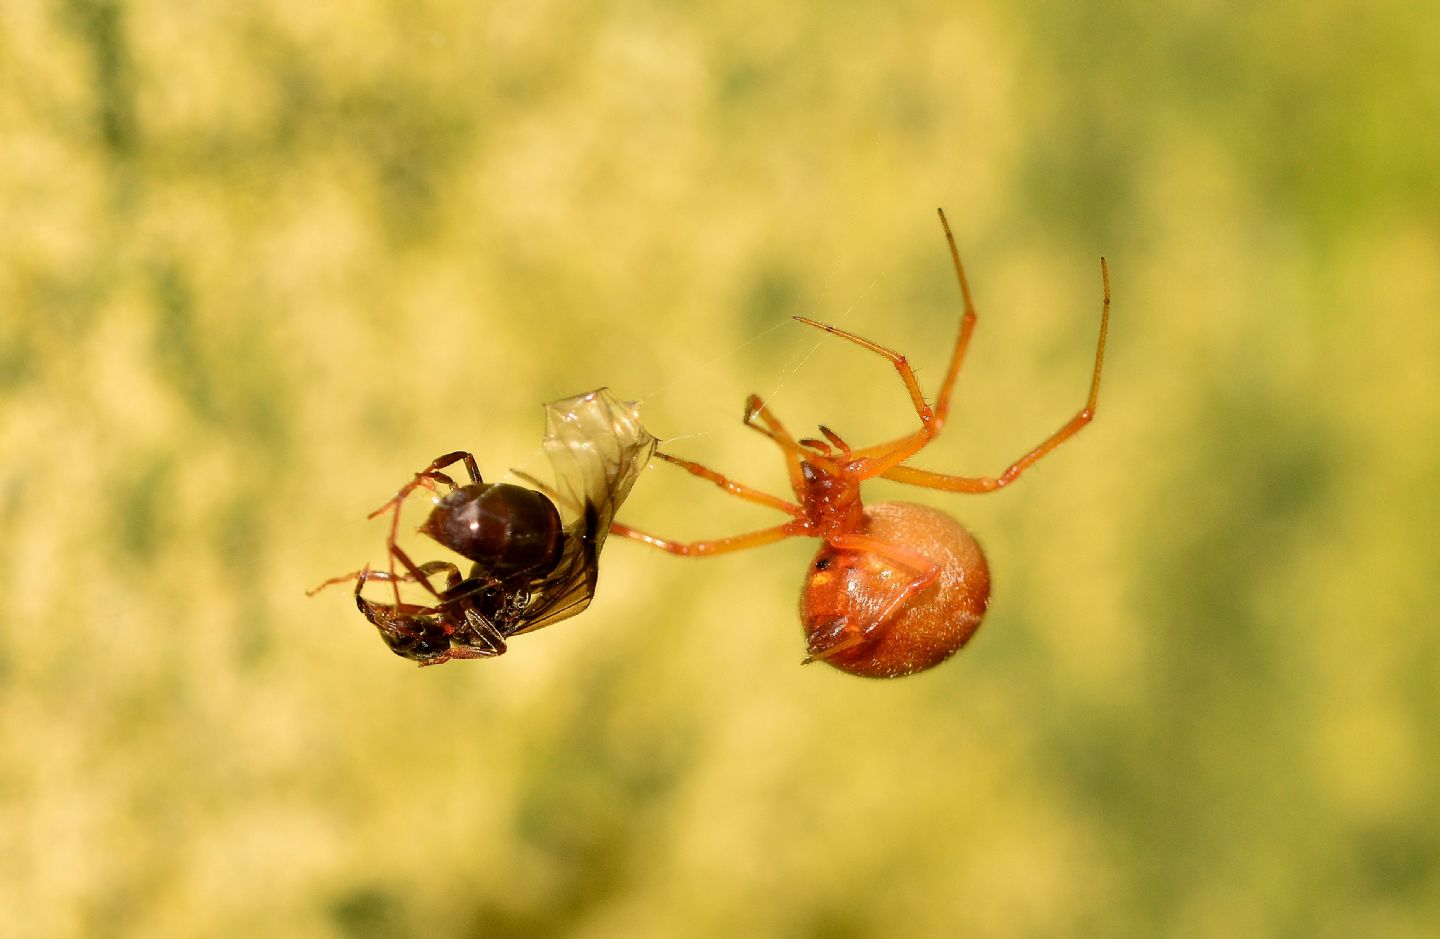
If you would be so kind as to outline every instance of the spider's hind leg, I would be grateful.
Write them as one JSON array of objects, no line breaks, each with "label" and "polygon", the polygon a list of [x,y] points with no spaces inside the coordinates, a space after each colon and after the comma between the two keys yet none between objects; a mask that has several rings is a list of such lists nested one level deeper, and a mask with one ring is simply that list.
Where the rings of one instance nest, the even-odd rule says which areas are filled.
[{"label": "spider's hind leg", "polygon": [[944,474],[891,463],[881,475],[889,479],[915,485],[949,491],[972,493],[992,492],[1011,483],[1030,467],[1077,433],[1094,419],[1098,400],[1111,305],[1111,293],[1107,262],[1101,258],[1103,292],[1102,311],[1091,382],[1086,402],[1076,414],[1056,431],[997,475],[972,477]]}]

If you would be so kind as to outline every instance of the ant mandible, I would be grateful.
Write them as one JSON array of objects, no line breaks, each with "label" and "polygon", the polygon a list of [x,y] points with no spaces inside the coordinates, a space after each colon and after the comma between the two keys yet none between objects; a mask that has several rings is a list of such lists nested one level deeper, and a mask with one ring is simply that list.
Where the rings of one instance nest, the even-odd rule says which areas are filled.
[{"label": "ant mandible", "polygon": [[823,542],[807,573],[799,609],[808,644],[806,662],[820,660],[842,670],[866,677],[899,677],[934,667],[960,649],[977,630],[989,603],[989,569],[979,544],[958,521],[934,509],[901,501],[862,505],[860,484],[876,477],[950,492],[987,493],[1002,489],[1093,420],[1096,408],[1111,304],[1108,268],[1102,257],[1103,304],[1092,379],[1086,404],[1059,429],[996,476],[957,476],[916,468],[906,463],[938,436],[949,415],[951,397],[977,318],[960,255],[943,210],[938,210],[964,304],[958,337],[934,407],[928,405],[905,355],[847,331],[797,315],[795,319],[882,356],[892,364],[905,387],[922,426],[909,436],[864,448],[854,449],[827,426],[818,427],[823,438],[794,439],[756,394],[747,399],[743,422],[781,447],[796,502],[791,502],[736,482],[703,465],[659,451],[655,455],[743,499],[785,512],[792,520],[776,526],[726,538],[689,542],[672,541],[616,522],[610,531],[680,556],[705,557],[757,547],[792,537],[817,537]]}]

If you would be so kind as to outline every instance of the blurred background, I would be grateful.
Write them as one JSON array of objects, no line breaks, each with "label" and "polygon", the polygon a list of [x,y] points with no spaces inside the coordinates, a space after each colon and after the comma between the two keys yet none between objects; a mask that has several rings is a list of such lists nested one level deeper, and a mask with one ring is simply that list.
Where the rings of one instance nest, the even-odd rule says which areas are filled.
[{"label": "blurred background", "polygon": [[[20,937],[203,935],[357,936],[1422,936],[1440,919],[1440,7],[1402,2],[825,4],[497,3],[199,4],[21,0],[0,10],[0,448],[0,935]],[[887,364],[790,320],[808,314],[909,352],[933,395],[961,310],[935,207],[948,210],[981,312],[950,428],[916,463],[952,473],[998,472],[1083,403],[1100,308],[1099,255],[1110,261],[1116,305],[1098,421],[1001,494],[967,497],[875,483],[869,499],[906,498],[953,511],[986,545],[996,587],[987,621],[967,650],[931,673],[884,683],[805,666],[795,601],[813,541],[694,561],[612,540],[589,613],[514,642],[505,658],[421,670],[389,653],[342,588],[306,599],[321,578],[383,560],[383,524],[363,517],[435,454],[466,447],[493,478],[514,465],[540,471],[541,402],[603,385],[635,400],[666,447],[776,493],[786,488],[778,454],[739,420],[752,390],[798,431],[823,421],[857,443],[908,431],[915,417]],[[729,535],[779,520],[662,465],[644,475],[621,518],[681,539]]]}]

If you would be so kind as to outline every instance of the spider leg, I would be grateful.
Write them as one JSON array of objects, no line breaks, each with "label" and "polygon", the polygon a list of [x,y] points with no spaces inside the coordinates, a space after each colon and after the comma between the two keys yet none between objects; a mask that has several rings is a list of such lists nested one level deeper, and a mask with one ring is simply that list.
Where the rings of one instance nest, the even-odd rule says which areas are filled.
[{"label": "spider leg", "polygon": [[[881,475],[916,454],[932,440],[938,431],[932,409],[926,402],[907,358],[894,350],[834,326],[797,316],[796,320],[857,344],[890,360],[906,387],[921,423],[920,429],[908,436],[888,443],[858,451],[849,451],[847,446],[845,459],[849,461],[858,456],[865,464],[860,470],[861,479],[866,479]],[[833,440],[838,440],[828,428],[821,427],[822,432]]]},{"label": "spider leg", "polygon": [[927,442],[934,434],[934,413],[926,401],[908,359],[901,353],[843,329],[797,315],[796,320],[856,344],[889,360],[896,370],[907,390],[922,426],[917,436],[922,436]]},{"label": "spider leg", "polygon": [[[933,440],[940,433],[948,419],[952,394],[976,324],[977,316],[967,279],[954,238],[943,210],[936,209],[944,231],[964,305],[964,309],[956,342],[946,374],[938,391],[933,409],[933,421],[927,440]],[[860,458],[871,458],[888,454],[903,446],[910,444],[916,435],[909,436],[864,448],[855,452]]]},{"label": "spider leg", "polygon": [[762,546],[795,536],[810,535],[809,525],[803,520],[798,519],[781,525],[727,538],[689,542],[680,542],[662,538],[620,523],[612,524],[610,533],[636,540],[676,555],[695,557],[704,557]]},{"label": "spider leg", "polygon": [[[700,557],[742,550],[767,544],[789,537],[810,534],[810,528],[802,507],[735,481],[699,463],[656,451],[657,458],[677,466],[698,477],[710,481],[731,495],[784,512],[792,516],[792,521],[777,526],[727,538],[687,542],[681,542],[660,537],[618,522],[611,524],[611,534],[636,540],[676,555]],[[761,420],[773,421],[754,395],[748,404],[756,404],[753,409],[747,409],[747,426],[755,426],[749,423],[751,415],[765,415]],[[789,437],[776,421],[773,428],[755,428],[763,433],[780,435],[787,441]],[[799,459],[795,463],[795,474],[799,473]],[[786,450],[788,460],[791,451]]]},{"label": "spider leg", "polygon": [[[748,427],[766,436],[780,447],[786,460],[787,470],[793,490],[799,492],[803,484],[802,461],[807,455],[801,445],[793,438],[769,409],[765,402],[757,395],[752,394],[747,399],[743,423]],[[757,419],[764,425],[756,424]]]},{"label": "spider leg", "polygon": [[1074,435],[1094,418],[1098,400],[1111,304],[1111,294],[1107,263],[1101,258],[1101,269],[1104,294],[1101,321],[1090,390],[1085,405],[1063,426],[996,476],[967,477],[942,474],[906,466],[895,465],[879,474],[889,479],[910,484],[949,491],[973,493],[991,492],[1004,487],[1017,478],[1020,474]]},{"label": "spider leg", "polygon": [[654,455],[662,461],[678,466],[695,476],[708,480],[730,494],[743,499],[780,510],[797,518],[803,517],[804,513],[800,506],[734,481],[699,463],[674,456],[657,450]]},{"label": "spider leg", "polygon": [[871,639],[912,599],[935,582],[942,567],[924,555],[887,541],[863,535],[843,535],[827,539],[828,545],[841,550],[873,553],[897,562],[920,573],[895,592],[877,614],[858,631],[846,631],[812,638],[804,664],[829,657]]},{"label": "spider leg", "polygon": [[849,461],[853,455],[853,450],[842,438],[831,429],[825,425],[819,425],[819,430],[826,439],[839,450],[843,460]]},{"label": "spider leg", "polygon": [[954,267],[964,306],[960,329],[947,372],[937,395],[934,411],[934,433],[938,434],[948,417],[951,395],[964,359],[975,325],[977,317],[967,279],[954,238],[942,208],[937,209]]},{"label": "spider leg", "polygon": [[[952,392],[965,357],[977,318],[972,296],[956,242],[942,207],[938,208],[937,213],[944,232],[964,305],[960,328],[948,368],[932,410],[931,439],[939,433],[948,417]],[[862,457],[888,451],[901,441],[896,441],[889,444],[883,444],[857,452]],[[862,340],[861,345],[871,345]],[[832,328],[826,331],[838,332]],[[916,395],[912,389],[912,399]]]},{"label": "spider leg", "polygon": [[838,459],[843,462],[851,462],[854,452],[850,446],[832,430],[824,425],[819,425],[819,430],[826,439],[810,438],[803,438],[798,442],[827,457]]}]

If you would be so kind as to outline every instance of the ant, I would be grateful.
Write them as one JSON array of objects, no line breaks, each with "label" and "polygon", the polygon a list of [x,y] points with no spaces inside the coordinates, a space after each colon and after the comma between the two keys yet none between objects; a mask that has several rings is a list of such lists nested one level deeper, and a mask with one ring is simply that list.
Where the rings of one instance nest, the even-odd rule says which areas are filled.
[{"label": "ant", "polygon": [[[604,388],[545,405],[547,431],[542,445],[555,471],[558,490],[516,471],[539,489],[483,481],[474,455],[460,450],[437,457],[368,518],[391,512],[387,571],[362,570],[328,579],[307,593],[353,580],[356,605],[394,653],[425,666],[455,660],[503,655],[510,637],[539,629],[582,612],[593,598],[598,576],[598,557],[615,514],[652,454],[656,441],[639,422],[633,405],[622,402]],[[417,564],[397,542],[401,511],[411,494],[421,486],[437,494],[434,506],[419,531],[473,564],[467,577],[454,562],[436,560]],[[390,583],[394,602],[377,602],[362,595],[370,580]],[[400,583],[414,583],[431,595],[427,604],[402,601]],[[462,463],[470,481],[462,486],[443,470]],[[396,561],[406,573],[396,573]]]},{"label": "ant", "polygon": [[987,608],[990,589],[989,569],[979,544],[959,522],[935,509],[901,501],[862,505],[860,484],[877,477],[950,492],[987,493],[1002,489],[1089,423],[1095,416],[1111,303],[1108,267],[1101,258],[1103,301],[1091,386],[1085,405],[1059,429],[996,476],[954,476],[917,468],[906,463],[939,435],[949,415],[951,397],[977,318],[959,252],[943,210],[938,210],[964,304],[958,337],[933,409],[926,401],[905,355],[834,326],[797,315],[795,319],[882,356],[893,365],[909,395],[921,426],[912,435],[856,450],[825,425],[818,428],[823,438],[794,439],[756,394],[748,397],[742,422],[770,439],[782,449],[795,503],[740,484],[703,465],[662,452],[654,455],[718,486],[732,495],[791,515],[786,523],[735,536],[686,543],[670,540],[618,523],[610,531],[680,556],[703,557],[753,548],[797,536],[820,538],[823,543],[808,570],[799,607],[807,642],[806,663],[819,660],[853,674],[870,677],[899,677],[934,667],[960,649],[976,632]]}]

